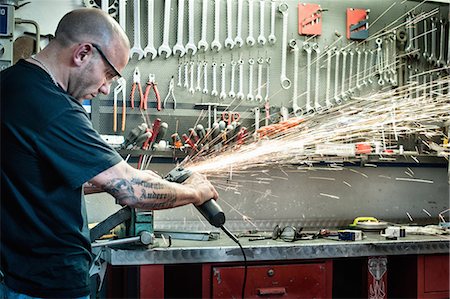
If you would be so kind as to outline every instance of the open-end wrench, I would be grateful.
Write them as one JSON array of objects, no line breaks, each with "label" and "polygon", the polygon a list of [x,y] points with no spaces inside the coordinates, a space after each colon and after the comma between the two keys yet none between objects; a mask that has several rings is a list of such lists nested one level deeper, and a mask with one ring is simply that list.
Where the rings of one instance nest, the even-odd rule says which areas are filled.
[{"label": "open-end wrench", "polygon": [[314,107],[312,106],[311,95],[311,67],[312,61],[311,57],[312,51],[311,44],[310,46],[309,42],[304,42],[303,45],[303,49],[307,54],[307,60],[306,65],[307,69],[306,74],[306,113],[313,113],[314,111]]},{"label": "open-end wrench", "polygon": [[287,46],[288,17],[288,7],[287,3],[281,3],[278,8],[280,10],[278,11],[282,13],[283,20],[282,37],[282,41],[281,66],[281,70],[280,79],[281,85],[283,89],[289,89],[291,85],[291,81],[287,78],[286,73],[286,67],[287,49],[288,44]]},{"label": "open-end wrench", "polygon": [[202,93],[206,95],[207,94],[209,93],[208,86],[208,70],[207,68],[208,64],[205,60],[203,63],[203,86]]},{"label": "open-end wrench", "polygon": [[[413,56],[415,59],[419,59],[420,55],[419,41],[418,38],[419,35],[418,30],[418,23],[416,22],[414,22],[413,30],[414,40],[413,38],[413,43],[414,51]],[[413,14],[413,21],[415,17]]]},{"label": "open-end wrench", "polygon": [[235,44],[241,48],[244,42],[242,38],[242,20],[243,4],[243,0],[238,0],[237,17],[237,34],[235,38]]},{"label": "open-end wrench", "polygon": [[341,49],[342,59],[342,63],[341,88],[341,92],[340,97],[341,95],[342,100],[346,100],[346,91],[345,87],[346,79],[346,75],[347,71],[346,70],[347,64],[346,59],[347,61],[347,55],[348,53],[346,49],[344,48]]},{"label": "open-end wrench", "polygon": [[299,55],[299,48],[296,40],[294,39],[293,39],[289,41],[289,46],[291,50],[294,54],[294,67],[293,84],[292,103],[292,107],[294,115],[299,116],[303,114],[303,110],[298,104],[298,85]]},{"label": "open-end wrench", "polygon": [[253,91],[253,71],[254,59],[252,58],[251,57],[248,61],[249,67],[249,81],[248,86],[249,90],[247,96],[247,100],[252,101],[254,100]]},{"label": "open-end wrench", "polygon": [[405,53],[409,55],[410,56],[412,51],[414,50],[413,33],[414,34],[413,30],[412,17],[412,12],[409,12],[406,17],[406,22],[405,20],[408,37],[408,43],[406,48],[405,49]]},{"label": "open-end wrench", "polygon": [[126,31],[126,1],[128,0],[119,0],[119,23],[122,28],[125,33]]},{"label": "open-end wrench", "polygon": [[436,53],[436,38],[437,32],[436,34],[437,28],[437,18],[433,17],[431,19],[432,30],[431,35],[431,52],[428,58],[428,62],[434,65],[436,65],[437,60]]},{"label": "open-end wrench", "polygon": [[204,0],[202,3],[202,22],[201,27],[202,25],[201,32],[201,38],[199,42],[198,43],[198,49],[200,50],[207,51],[209,47],[209,45],[207,41],[207,23],[208,7],[208,3],[209,1]]},{"label": "open-end wrench", "polygon": [[266,62],[267,66],[266,71],[266,92],[264,100],[265,100],[267,106],[268,104],[269,99],[270,83],[270,71],[271,57],[267,57],[269,58],[266,58]]},{"label": "open-end wrench", "polygon": [[271,22],[270,33],[268,37],[268,42],[271,44],[275,44],[276,40],[275,31],[275,22],[276,2],[272,1],[271,2],[271,16],[270,18]]},{"label": "open-end wrench", "polygon": [[134,0],[134,44],[130,51],[130,60],[134,54],[138,54],[138,60],[141,60],[144,56],[144,52],[141,46],[140,31],[141,22],[140,21],[140,0]]},{"label": "open-end wrench", "polygon": [[232,37],[232,10],[233,0],[227,0],[226,6],[227,12],[227,37],[225,40],[224,45],[225,47],[230,49],[230,50],[234,47],[235,43],[234,39]]},{"label": "open-end wrench", "polygon": [[244,62],[242,58],[238,61],[238,82],[239,86],[238,87],[238,91],[236,95],[239,100],[243,100],[245,96],[244,97],[243,88],[243,79],[244,73],[243,75],[244,69]]},{"label": "open-end wrench", "polygon": [[[390,36],[389,43],[390,41],[391,51],[392,61],[390,64],[390,75],[391,75],[390,79],[390,83],[394,86],[398,86],[397,71],[397,57],[400,57],[397,53],[396,41],[397,37],[397,31],[393,29],[393,33]],[[414,57],[417,58],[421,55],[417,56],[419,52],[419,48],[416,48],[415,51]],[[417,30],[417,24],[414,29]],[[417,38],[416,37],[414,44],[415,42],[416,44]],[[417,37],[417,31],[415,36]]]},{"label": "open-end wrench", "polygon": [[183,36],[184,20],[184,10],[185,0],[178,0],[178,16],[177,20],[178,24],[177,29],[177,41],[174,47],[173,48],[173,54],[176,55],[179,51],[179,57],[183,57],[185,55],[186,51],[185,47],[184,46]]},{"label": "open-end wrench", "polygon": [[335,55],[335,65],[334,84],[334,99],[337,104],[341,104],[342,102],[341,98],[339,96],[339,63],[341,50],[337,49],[336,48]]},{"label": "open-end wrench", "polygon": [[189,89],[189,63],[186,61],[184,64],[184,83],[183,87],[187,90]]},{"label": "open-end wrench", "polygon": [[192,94],[194,94],[195,90],[194,87],[194,63],[192,60],[189,64],[190,66],[189,70],[190,76],[190,80],[189,84],[190,82],[189,92]]},{"label": "open-end wrench", "polygon": [[320,71],[320,49],[318,44],[314,43],[312,47],[316,55],[316,59],[315,66],[316,64],[315,73],[315,91],[314,106],[314,110],[319,113],[322,111],[322,107],[319,102],[319,91]]},{"label": "open-end wrench", "polygon": [[162,53],[166,53],[165,59],[166,57],[166,59],[170,57],[172,53],[172,51],[169,45],[169,41],[170,23],[171,3],[171,0],[165,0],[164,17],[164,18],[163,41],[161,45],[158,49],[158,55],[162,57]]},{"label": "open-end wrench", "polygon": [[[377,50],[374,49],[369,51],[370,53],[370,57],[369,61],[370,63],[368,69],[367,78],[368,84],[372,84],[373,82],[372,78],[371,80],[371,76],[370,71],[375,68],[374,67],[372,64],[374,63],[375,59],[375,54]],[[373,72],[374,75],[377,72]]]},{"label": "open-end wrench", "polygon": [[197,48],[194,42],[195,37],[194,34],[195,32],[194,27],[195,21],[194,16],[195,18],[194,9],[194,0],[188,0],[188,16],[189,20],[188,21],[189,25],[189,29],[188,34],[189,32],[188,42],[185,47],[187,54],[190,50],[191,51],[191,55],[195,55],[197,51]]},{"label": "open-end wrench", "polygon": [[444,57],[444,53],[445,39],[444,40],[445,34],[445,25],[443,19],[441,19],[439,20],[440,28],[440,43],[439,57],[437,61],[436,60],[436,65],[439,67],[441,67],[445,65]]},{"label": "open-end wrench", "polygon": [[257,73],[257,93],[255,97],[255,100],[261,102],[262,102],[262,75],[263,65],[264,61],[262,57],[259,57],[257,61],[258,66]]},{"label": "open-end wrench", "polygon": [[375,42],[377,46],[376,51],[377,55],[376,59],[376,63],[379,77],[378,82],[378,83],[380,86],[384,85],[383,72],[383,66],[382,47],[381,49],[382,44],[382,40],[381,38],[377,38]]},{"label": "open-end wrench", "polygon": [[211,65],[212,65],[212,88],[211,95],[215,97],[218,96],[217,85],[217,64],[214,60]]},{"label": "open-end wrench", "polygon": [[336,48],[334,47],[327,49],[327,64],[326,83],[326,89],[325,104],[327,109],[331,108],[333,105],[331,101],[330,102],[331,92],[331,63],[333,54],[336,52]]},{"label": "open-end wrench", "polygon": [[231,65],[231,75],[230,90],[228,96],[232,99],[234,99],[236,95],[235,90],[235,80],[236,66],[236,62],[233,60],[232,59],[230,63]]},{"label": "open-end wrench", "polygon": [[219,97],[222,101],[223,100],[227,97],[226,88],[226,83],[225,85],[226,79],[226,65],[225,63],[221,63],[220,65],[221,77],[221,89]]},{"label": "open-end wrench", "polygon": [[357,55],[357,60],[356,77],[356,89],[360,90],[362,85],[360,84],[361,68],[361,63],[362,53],[358,46],[355,51],[356,51]]},{"label": "open-end wrench", "polygon": [[383,70],[384,80],[386,82],[390,82],[390,62],[389,58],[391,57],[389,51],[389,34],[385,36],[384,41],[384,48],[383,46],[384,52],[383,59],[384,59],[383,64],[384,72]]},{"label": "open-end wrench", "polygon": [[246,42],[248,46],[253,46],[255,43],[256,42],[254,37],[253,34],[253,28],[254,22],[253,24],[254,12],[254,8],[253,10],[254,4],[254,0],[248,0],[249,9],[248,22],[248,35],[246,39]]},{"label": "open-end wrench", "polygon": [[144,49],[144,55],[146,58],[149,53],[151,54],[151,58],[152,60],[156,58],[157,54],[158,54],[156,49],[154,46],[154,35],[153,37],[154,26],[153,22],[154,16],[154,0],[148,0],[147,4],[148,4],[147,8],[148,12],[147,17],[148,23],[147,21],[148,28],[147,33],[148,31],[148,41],[147,45]]},{"label": "open-end wrench", "polygon": [[201,74],[202,66],[201,68],[202,64],[199,62],[201,61],[197,61],[197,69],[196,67],[197,75],[197,80],[196,89],[194,90],[198,91],[201,91]]},{"label": "open-end wrench", "polygon": [[264,27],[265,7],[265,0],[261,0],[259,1],[260,5],[260,33],[258,37],[258,42],[261,46],[265,45],[266,41],[264,30],[265,25]]},{"label": "open-end wrench", "polygon": [[220,0],[215,0],[215,4],[214,21],[214,39],[211,44],[211,49],[213,50],[220,51],[222,47],[222,46],[220,42],[220,7],[221,5]]}]

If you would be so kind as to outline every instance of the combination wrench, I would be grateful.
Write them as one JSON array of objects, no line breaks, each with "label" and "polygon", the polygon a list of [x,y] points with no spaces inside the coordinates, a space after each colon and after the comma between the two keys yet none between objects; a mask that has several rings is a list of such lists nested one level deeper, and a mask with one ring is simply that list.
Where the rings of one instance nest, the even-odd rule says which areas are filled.
[{"label": "combination wrench", "polygon": [[211,95],[215,97],[218,96],[217,85],[217,64],[214,60],[211,65],[212,65],[212,88]]},{"label": "combination wrench", "polygon": [[196,67],[197,75],[197,82],[196,89],[194,90],[198,91],[201,91],[201,75],[202,65],[199,60],[198,62],[197,60],[197,69]]},{"label": "combination wrench", "polygon": [[125,33],[126,31],[126,1],[128,0],[119,0],[119,23],[122,28]]},{"label": "combination wrench", "polygon": [[268,37],[268,42],[271,44],[275,44],[276,40],[275,31],[275,20],[276,14],[275,16],[276,10],[276,2],[272,1],[271,2],[271,13],[270,18],[271,22],[270,33]]},{"label": "combination wrench", "polygon": [[383,65],[382,48],[382,40],[381,38],[377,38],[375,42],[377,46],[376,51],[377,55],[376,59],[376,63],[378,71],[379,79],[378,78],[378,83],[380,86],[384,85],[383,72]]},{"label": "combination wrench", "polygon": [[365,48],[364,51],[364,64],[363,77],[362,82],[364,86],[366,86],[368,81],[368,64],[369,50]]},{"label": "combination wrench", "polygon": [[426,60],[428,60],[429,55],[428,50],[428,37],[429,33],[427,27],[428,27],[427,22],[428,24],[427,18],[424,18],[423,23],[423,31],[424,29],[423,37],[423,41],[424,49],[422,55],[425,59]]},{"label": "combination wrench", "polygon": [[444,44],[445,38],[444,40],[445,33],[445,29],[444,22],[441,18],[439,21],[440,25],[440,43],[439,58],[436,62],[437,67],[441,67],[445,65],[444,56]]},{"label": "combination wrench", "polygon": [[[266,92],[264,100],[265,100],[266,104],[267,107],[269,99],[270,80],[270,73],[271,57],[267,57],[269,58],[266,58],[266,62],[267,66],[266,71]],[[268,111],[268,108],[267,109]]]},{"label": "combination wrench", "polygon": [[227,37],[225,40],[224,45],[226,48],[233,49],[233,48],[235,44],[234,40],[232,37],[232,8],[233,0],[227,0],[226,6],[227,12]]},{"label": "combination wrench", "polygon": [[208,64],[205,60],[203,63],[203,88],[202,93],[206,95],[207,94],[209,93],[208,86],[208,67],[207,69]]},{"label": "combination wrench", "polygon": [[238,0],[237,17],[237,34],[235,38],[235,44],[241,48],[244,42],[242,38],[242,20],[243,4],[243,0]]},{"label": "combination wrench", "polygon": [[190,86],[188,91],[192,94],[196,93],[195,92],[194,85],[194,63],[192,60],[189,64],[190,66],[189,70],[190,76]]},{"label": "combination wrench", "polygon": [[258,43],[262,46],[264,46],[266,42],[264,26],[265,4],[265,0],[261,0],[259,1],[260,7],[260,33],[258,37]]},{"label": "combination wrench", "polygon": [[326,83],[326,89],[325,104],[327,109],[329,109],[333,106],[330,100],[331,90],[331,67],[332,57],[336,50],[336,49],[334,46],[333,48],[329,48],[327,51],[327,64]]},{"label": "combination wrench", "polygon": [[433,17],[431,19],[432,30],[431,31],[431,52],[428,58],[428,62],[432,64],[432,65],[436,65],[437,60],[436,53],[436,40],[437,22],[437,18]]},{"label": "combination wrench", "polygon": [[148,0],[147,5],[147,9],[148,13],[147,17],[148,23],[147,22],[148,28],[148,41],[147,45],[144,49],[144,58],[145,56],[146,58],[149,53],[151,54],[151,58],[152,60],[156,58],[157,54],[158,54],[156,49],[154,46],[154,35],[153,37],[154,26],[153,22],[154,16],[154,0]]},{"label": "combination wrench", "polygon": [[248,60],[249,68],[249,79],[248,86],[249,90],[247,96],[247,100],[252,101],[254,100],[253,91],[253,70],[254,60],[255,59],[251,58]]},{"label": "combination wrench", "polygon": [[236,97],[235,90],[235,79],[236,67],[236,63],[233,59],[230,63],[231,65],[231,75],[230,90],[228,96],[232,99],[234,99]]},{"label": "combination wrench", "polygon": [[164,18],[163,41],[161,46],[158,48],[158,52],[159,56],[162,56],[162,53],[166,53],[165,59],[166,57],[166,59],[170,57],[172,53],[172,51],[169,45],[169,41],[170,23],[171,2],[171,0],[165,0],[164,17]]},{"label": "combination wrench", "polygon": [[177,85],[178,87],[182,87],[181,76],[182,78],[182,64],[180,60],[178,63],[178,69],[177,67],[178,73],[178,78]]},{"label": "combination wrench", "polygon": [[215,5],[214,22],[214,39],[211,44],[211,49],[213,50],[220,51],[222,47],[221,43],[220,42],[220,7],[221,5],[220,0],[215,0]]},{"label": "combination wrench", "polygon": [[339,96],[339,65],[340,55],[341,51],[338,49],[336,49],[335,54],[335,65],[334,84],[334,99],[336,103],[337,104],[341,104],[342,102],[341,98]]},{"label": "combination wrench", "polygon": [[306,65],[307,69],[306,76],[306,113],[313,113],[314,111],[314,107],[312,106],[311,99],[311,63],[312,59],[311,58],[312,50],[311,46],[308,42],[304,42],[303,45],[303,49],[307,54],[307,60]]},{"label": "combination wrench", "polygon": [[194,16],[194,0],[188,0],[188,17],[189,29],[188,34],[189,32],[188,42],[185,48],[186,49],[186,53],[190,51],[191,51],[191,55],[195,55],[197,51],[197,48],[194,42],[195,37],[194,34],[195,32],[194,27],[195,21]]},{"label": "combination wrench", "polygon": [[238,82],[239,86],[238,87],[238,91],[236,95],[239,100],[243,100],[244,99],[243,86],[243,79],[244,73],[243,75],[244,69],[244,62],[241,57],[241,59],[238,62]]},{"label": "combination wrench", "polygon": [[141,60],[144,56],[144,52],[141,46],[140,25],[141,25],[140,18],[140,0],[134,0],[134,44],[130,51],[130,60],[134,54],[138,54],[138,60]]},{"label": "combination wrench", "polygon": [[345,87],[346,79],[346,68],[347,64],[346,59],[347,61],[347,56],[348,52],[347,52],[344,47],[342,50],[341,48],[342,59],[342,63],[341,88],[341,92],[340,97],[341,95],[342,100],[346,100],[346,91]]},{"label": "combination wrench", "polygon": [[293,39],[289,41],[289,46],[291,50],[294,54],[294,67],[293,84],[292,105],[292,107],[294,115],[299,116],[303,114],[303,110],[298,104],[298,85],[299,53],[299,48],[296,40],[294,39]]},{"label": "combination wrench", "polygon": [[208,3],[209,1],[204,0],[202,3],[202,22],[201,27],[202,25],[201,34],[201,38],[199,42],[198,43],[198,49],[200,50],[207,51],[209,47],[209,45],[207,41],[207,23],[208,7]]},{"label": "combination wrench", "polygon": [[314,43],[312,47],[316,55],[316,59],[315,66],[316,64],[315,71],[315,93],[314,106],[314,110],[319,113],[322,111],[322,107],[319,102],[319,91],[320,71],[320,49],[318,44]]},{"label": "combination wrench", "polygon": [[348,53],[350,56],[349,74],[349,78],[348,80],[349,84],[348,93],[346,94],[350,95],[353,94],[354,90],[353,84],[353,75],[354,57],[354,53],[352,49],[349,49]]},{"label": "combination wrench", "polygon": [[183,87],[187,90],[189,89],[189,63],[186,61],[184,64],[184,83]]},{"label": "combination wrench", "polygon": [[173,48],[173,52],[175,56],[179,51],[179,57],[183,57],[185,55],[186,51],[183,40],[184,16],[184,10],[185,0],[178,0],[178,16],[177,23],[178,21],[177,32],[177,41],[174,47]]},{"label": "combination wrench", "polygon": [[254,0],[248,0],[249,9],[248,22],[248,37],[246,38],[246,42],[248,46],[253,46],[255,43],[256,42],[254,37],[253,36],[253,26],[254,8],[253,10],[254,4]]},{"label": "combination wrench", "polygon": [[221,89],[219,97],[222,101],[223,100],[227,97],[226,88],[226,82],[225,84],[226,76],[226,65],[225,63],[221,63],[220,65],[221,75]]},{"label": "combination wrench", "polygon": [[361,50],[357,47],[355,51],[356,51],[357,55],[357,60],[356,77],[356,89],[359,90],[361,89],[360,79],[361,71],[361,62],[362,54]]},{"label": "combination wrench", "polygon": [[259,57],[257,61],[258,66],[257,83],[257,93],[255,97],[255,100],[261,102],[262,102],[262,75],[263,65],[264,61],[262,57]]},{"label": "combination wrench", "polygon": [[283,89],[289,89],[291,85],[291,81],[287,78],[286,73],[286,69],[287,47],[287,41],[288,19],[288,5],[285,3],[281,3],[278,8],[280,10],[278,11],[282,13],[283,21],[282,36],[282,40],[281,67],[281,72],[280,77],[281,85]]}]

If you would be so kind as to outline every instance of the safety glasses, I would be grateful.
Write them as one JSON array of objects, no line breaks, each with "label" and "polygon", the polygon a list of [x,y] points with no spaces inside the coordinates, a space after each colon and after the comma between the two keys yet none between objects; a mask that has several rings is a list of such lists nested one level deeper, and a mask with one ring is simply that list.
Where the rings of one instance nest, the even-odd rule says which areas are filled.
[{"label": "safety glasses", "polygon": [[313,236],[311,235],[301,233],[301,232],[303,228],[301,228],[297,229],[296,227],[292,226],[286,226],[282,228],[278,225],[276,225],[272,233],[272,238],[273,240],[280,239],[286,242],[293,242],[297,240],[304,240],[313,239]]},{"label": "safety glasses", "polygon": [[117,69],[106,56],[102,50],[101,49],[99,45],[92,43],[91,43],[93,47],[97,50],[102,58],[115,73],[113,77],[117,79],[123,76],[121,74]]}]

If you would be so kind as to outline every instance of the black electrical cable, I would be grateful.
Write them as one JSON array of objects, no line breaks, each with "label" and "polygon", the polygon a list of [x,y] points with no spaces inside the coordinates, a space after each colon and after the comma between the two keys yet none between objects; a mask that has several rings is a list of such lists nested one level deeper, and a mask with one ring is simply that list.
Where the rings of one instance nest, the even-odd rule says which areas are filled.
[{"label": "black electrical cable", "polygon": [[244,299],[245,297],[245,291],[247,278],[247,274],[248,268],[246,255],[244,250],[241,244],[236,236],[232,233],[223,225],[219,227],[236,243],[237,243],[241,250],[244,260],[244,276],[242,288],[241,298]]}]

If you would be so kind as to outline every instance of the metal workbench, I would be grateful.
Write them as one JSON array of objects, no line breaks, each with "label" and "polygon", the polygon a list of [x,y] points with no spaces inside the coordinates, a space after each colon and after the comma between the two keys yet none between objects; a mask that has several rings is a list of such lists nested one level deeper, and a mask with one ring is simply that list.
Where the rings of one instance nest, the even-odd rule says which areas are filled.
[{"label": "metal workbench", "polygon": [[[341,241],[326,239],[304,240],[292,242],[287,242],[275,240],[248,241],[247,237],[240,239],[246,253],[248,261],[273,261],[333,258],[399,255],[441,254],[450,252],[450,236],[437,236],[411,235],[395,240],[388,240],[377,233],[369,232],[362,241]],[[241,250],[235,243],[222,234],[218,240],[204,241],[173,240],[171,247],[121,249],[113,248],[105,248],[104,257],[110,265],[140,265],[163,264],[206,263],[231,262],[239,262],[243,261]]]}]

